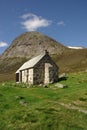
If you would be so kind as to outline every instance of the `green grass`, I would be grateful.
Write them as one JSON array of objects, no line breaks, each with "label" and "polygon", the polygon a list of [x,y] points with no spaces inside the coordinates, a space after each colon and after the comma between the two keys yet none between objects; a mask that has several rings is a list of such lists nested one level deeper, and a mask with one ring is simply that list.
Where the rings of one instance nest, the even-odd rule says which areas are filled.
[{"label": "green grass", "polygon": [[[0,85],[0,130],[86,130],[87,128],[87,113],[83,112],[84,111],[79,111],[79,109],[82,110],[87,111],[87,75],[87,74],[86,72],[78,73],[68,74],[67,76],[67,80],[58,82],[60,83],[65,84],[69,87],[64,89],[56,88],[54,89],[55,84],[59,84],[57,83],[51,85],[47,88],[33,86],[32,88],[27,88],[28,86],[24,84],[17,84],[12,82],[2,83]],[[62,103],[68,105],[70,104],[70,108],[60,104],[62,104]],[[73,109],[73,105],[75,108],[79,108],[77,109]]]}]

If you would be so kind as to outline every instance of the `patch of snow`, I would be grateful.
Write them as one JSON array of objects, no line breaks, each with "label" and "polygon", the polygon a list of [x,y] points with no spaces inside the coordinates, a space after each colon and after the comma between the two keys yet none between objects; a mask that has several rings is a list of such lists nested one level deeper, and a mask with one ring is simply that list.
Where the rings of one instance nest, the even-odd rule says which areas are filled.
[{"label": "patch of snow", "polygon": [[77,47],[67,46],[68,48],[75,49],[83,49],[83,47]]}]

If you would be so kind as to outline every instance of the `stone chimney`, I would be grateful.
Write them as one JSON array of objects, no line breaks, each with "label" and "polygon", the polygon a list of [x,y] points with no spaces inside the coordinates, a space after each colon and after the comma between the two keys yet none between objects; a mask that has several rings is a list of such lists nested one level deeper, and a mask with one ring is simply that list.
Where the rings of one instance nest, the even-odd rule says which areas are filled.
[{"label": "stone chimney", "polygon": [[45,49],[45,54],[48,55],[50,53],[46,50]]}]

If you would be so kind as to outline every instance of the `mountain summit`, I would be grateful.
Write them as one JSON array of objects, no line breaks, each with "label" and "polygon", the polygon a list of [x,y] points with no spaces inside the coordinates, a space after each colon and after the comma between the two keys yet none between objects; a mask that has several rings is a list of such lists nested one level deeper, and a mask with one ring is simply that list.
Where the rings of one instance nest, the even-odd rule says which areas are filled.
[{"label": "mountain summit", "polygon": [[35,32],[27,32],[19,36],[14,40],[13,41],[11,45],[9,47],[2,55],[1,57],[4,59],[5,58],[23,57],[30,58],[33,56],[34,56],[38,55],[46,50],[49,50],[47,51],[51,54],[61,54],[66,48],[65,46],[51,38],[47,36],[42,34],[43,33]]}]

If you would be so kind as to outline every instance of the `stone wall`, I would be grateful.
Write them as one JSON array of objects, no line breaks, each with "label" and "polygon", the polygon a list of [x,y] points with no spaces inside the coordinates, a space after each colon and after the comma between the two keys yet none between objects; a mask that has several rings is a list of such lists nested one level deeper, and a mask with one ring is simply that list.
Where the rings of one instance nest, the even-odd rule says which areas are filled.
[{"label": "stone wall", "polygon": [[53,61],[50,57],[49,55],[46,55],[35,65],[34,70],[34,84],[47,84],[52,83],[58,81],[58,70],[59,68],[58,67]]},{"label": "stone wall", "polygon": [[34,84],[44,84],[44,65],[43,61],[41,62],[39,62],[34,68]]},{"label": "stone wall", "polygon": [[21,71],[20,76],[21,74],[20,79],[20,81],[25,83],[34,84],[47,84],[52,83],[58,81],[58,69],[59,69],[57,65],[56,65],[48,54],[46,54],[34,67],[29,69],[23,70]]}]

